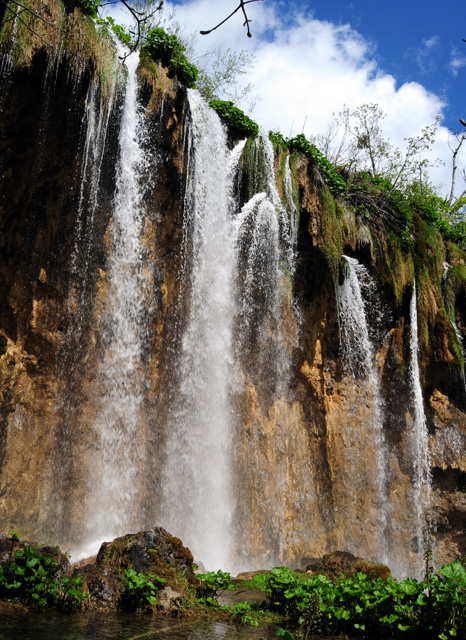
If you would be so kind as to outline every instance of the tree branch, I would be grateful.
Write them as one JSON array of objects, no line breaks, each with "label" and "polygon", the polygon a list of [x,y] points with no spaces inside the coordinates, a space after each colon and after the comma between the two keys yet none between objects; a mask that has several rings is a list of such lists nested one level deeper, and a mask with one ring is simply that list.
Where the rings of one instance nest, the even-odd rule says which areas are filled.
[{"label": "tree branch", "polygon": [[[55,27],[56,25],[50,22],[45,19],[38,13],[28,7],[27,7],[17,0],[10,0],[11,3],[17,6],[22,8],[23,12],[25,11],[30,14],[37,18],[46,24],[50,26]],[[8,4],[8,0],[0,0],[3,4],[7,6]]]},{"label": "tree branch", "polygon": [[121,0],[121,3],[126,7],[133,17],[136,22],[137,26],[136,32],[136,39],[129,48],[129,52],[123,56],[119,56],[123,64],[127,57],[137,50],[141,39],[141,26],[154,15],[157,11],[161,10],[165,0],[160,0],[158,6],[149,14],[145,15],[131,7],[128,0]]},{"label": "tree branch", "polygon": [[252,38],[252,34],[249,27],[249,24],[252,20],[249,19],[246,12],[245,5],[250,3],[264,0],[240,0],[240,3],[233,12],[218,24],[210,30],[204,31],[200,31],[200,35],[207,35],[211,33],[221,26],[226,22],[237,12],[241,9],[244,15],[245,19],[243,26],[247,26],[247,36]]}]

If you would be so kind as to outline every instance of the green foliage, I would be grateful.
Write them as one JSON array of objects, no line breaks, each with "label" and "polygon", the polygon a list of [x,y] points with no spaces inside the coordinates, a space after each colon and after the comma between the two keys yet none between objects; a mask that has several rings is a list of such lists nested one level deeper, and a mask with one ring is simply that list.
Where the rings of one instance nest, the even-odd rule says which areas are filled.
[{"label": "green foliage", "polygon": [[[0,599],[17,601],[39,610],[46,608],[53,608],[62,610],[75,608],[83,599],[88,597],[80,588],[83,582],[82,578],[78,576],[63,576],[58,563],[49,555],[44,553],[32,546],[26,545],[23,549],[19,549],[13,554],[13,559],[0,566]],[[18,540],[16,533],[12,538],[12,543]]]},{"label": "green foliage", "polygon": [[201,582],[200,586],[198,589],[198,598],[199,602],[213,606],[218,606],[218,597],[226,590],[234,590],[235,587],[231,581],[229,573],[218,570],[217,572],[211,571],[197,576]]},{"label": "green foliage", "polygon": [[146,611],[152,608],[156,603],[156,596],[159,588],[167,582],[164,578],[143,573],[139,573],[132,569],[126,569],[125,571],[119,604],[122,609],[128,611]]},{"label": "green foliage", "polygon": [[110,17],[106,17],[105,19],[103,18],[96,19],[96,24],[103,26],[110,29],[115,35],[121,43],[127,46],[131,46],[132,42],[132,37],[124,28],[124,27],[116,23],[114,19]]},{"label": "green foliage", "polygon": [[162,62],[170,70],[168,71],[177,76],[178,80],[184,84],[189,88],[194,88],[198,75],[198,71],[195,65],[189,63],[184,53],[187,49],[179,43],[178,38],[174,35],[170,35],[161,28],[157,27],[149,32],[146,43],[143,49],[149,53],[153,60]]},{"label": "green foliage", "polygon": [[90,16],[95,19],[98,17],[98,10],[101,4],[101,0],[79,0],[79,4],[82,10],[85,14]]},{"label": "green foliage", "polygon": [[239,602],[235,604],[235,609],[236,619],[242,624],[248,624],[249,626],[256,627],[259,625],[258,615],[258,611],[254,607],[254,603],[252,604],[248,602]]},{"label": "green foliage", "polygon": [[235,107],[231,101],[213,100],[209,102],[209,106],[214,109],[230,129],[240,136],[251,137],[256,137],[260,131],[258,125],[247,116],[239,108]]},{"label": "green foliage", "polygon": [[317,165],[325,181],[333,195],[337,197],[345,197],[347,194],[347,186],[345,181],[338,173],[334,167],[327,159],[318,148],[307,140],[303,134],[300,134],[295,137],[287,140],[286,141],[291,151],[300,151],[306,155],[309,159]]},{"label": "green foliage", "polygon": [[[349,577],[334,581],[323,575],[302,576],[285,567],[275,568],[259,581],[265,581],[270,596],[268,605],[292,621],[300,623],[305,638],[309,632],[334,635],[345,634],[356,636],[408,638],[422,637],[431,640],[466,636],[466,571],[459,561],[443,566],[437,575],[427,571],[425,581],[406,579],[399,582],[390,577],[385,580],[359,572]],[[278,637],[291,638],[291,633],[282,630]]]}]

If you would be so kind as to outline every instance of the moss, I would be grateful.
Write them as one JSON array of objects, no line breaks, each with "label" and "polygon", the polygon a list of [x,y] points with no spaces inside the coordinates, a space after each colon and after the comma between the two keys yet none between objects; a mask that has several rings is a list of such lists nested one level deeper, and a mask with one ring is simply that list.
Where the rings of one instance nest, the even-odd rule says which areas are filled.
[{"label": "moss", "polygon": [[300,207],[299,186],[298,175],[296,165],[296,155],[290,155],[290,159],[289,161],[293,187],[293,196],[295,204],[297,211],[297,224],[299,229],[300,215]]},{"label": "moss", "polygon": [[330,270],[334,278],[338,278],[340,259],[343,252],[344,243],[341,225],[337,215],[336,203],[329,189],[323,186],[319,192],[322,209],[322,250]]},{"label": "moss", "polygon": [[[26,11],[21,14],[23,22],[12,20],[4,21],[0,34],[0,52],[11,55],[14,67],[19,68],[30,66],[35,55],[40,51],[46,51],[49,64],[56,64],[66,61],[70,72],[80,74],[86,69],[91,69],[101,82],[103,96],[107,95],[115,68],[116,51],[111,37],[107,29],[96,30],[93,20],[77,8],[73,12],[67,13],[62,2],[44,2],[44,0],[25,0],[25,4],[33,11],[39,11],[49,24],[43,23]],[[13,16],[17,9],[10,1],[6,11]]]},{"label": "moss", "polygon": [[373,249],[378,267],[379,278],[381,283],[392,296],[397,306],[402,304],[403,295],[406,289],[412,286],[414,279],[414,264],[411,252],[405,246],[402,240],[394,231],[382,232],[379,227],[372,227]]},{"label": "moss", "polygon": [[447,272],[443,289],[445,305],[448,316],[451,321],[455,322],[455,314],[456,300],[460,294],[466,292],[466,267],[464,263],[458,261],[458,263],[450,267]]}]

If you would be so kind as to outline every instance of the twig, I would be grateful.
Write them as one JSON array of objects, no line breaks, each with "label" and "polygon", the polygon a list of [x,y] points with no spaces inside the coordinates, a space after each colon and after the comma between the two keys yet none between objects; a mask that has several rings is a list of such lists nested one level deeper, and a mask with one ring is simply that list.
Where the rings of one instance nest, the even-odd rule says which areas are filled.
[{"label": "twig", "polygon": [[244,15],[245,19],[243,26],[247,26],[247,36],[252,38],[252,34],[249,27],[249,24],[252,20],[249,19],[246,13],[245,5],[250,3],[264,0],[240,0],[240,3],[233,12],[213,28],[209,30],[205,31],[200,31],[200,35],[207,35],[211,33],[221,26],[231,18],[235,13],[241,9]]}]

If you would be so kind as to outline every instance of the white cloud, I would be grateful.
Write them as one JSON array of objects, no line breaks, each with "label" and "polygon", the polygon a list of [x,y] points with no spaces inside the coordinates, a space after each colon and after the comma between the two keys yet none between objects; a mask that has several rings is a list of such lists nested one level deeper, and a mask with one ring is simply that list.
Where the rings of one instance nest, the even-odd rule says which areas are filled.
[{"label": "white cloud", "polygon": [[[314,19],[312,12],[303,13],[293,12],[278,0],[274,3],[252,3],[248,5],[248,16],[252,18],[251,29],[253,37],[249,40],[242,25],[244,19],[240,11],[210,36],[198,36],[196,48],[199,53],[213,47],[244,49],[256,56],[256,63],[251,75],[246,77],[245,82],[253,82],[255,92],[261,99],[252,115],[265,131],[278,129],[285,135],[300,133],[303,128],[306,136],[324,132],[334,113],[340,111],[344,105],[354,108],[365,103],[377,103],[388,114],[383,123],[384,134],[396,146],[402,146],[404,138],[419,134],[422,127],[433,122],[444,106],[442,100],[418,83],[412,82],[398,86],[396,79],[378,66],[374,56],[374,43],[368,41],[349,25],[338,25]],[[176,18],[185,27],[186,33],[212,28],[237,6],[237,0],[188,0],[176,6]],[[439,156],[445,163],[450,164],[451,154],[446,143],[449,131],[441,127],[433,157]],[[435,184],[443,183],[448,188],[450,169],[443,168],[432,171],[432,178]],[[434,36],[423,42],[423,50],[434,54],[439,44],[438,38]],[[466,58],[452,58],[452,69],[466,64]],[[277,13],[277,8],[283,5],[287,11],[282,14]],[[172,4],[166,1],[166,14],[171,10]]]},{"label": "white cloud", "polygon": [[460,69],[466,66],[466,56],[462,55],[456,48],[452,48],[451,57],[449,65],[449,69],[453,76],[457,75]]},{"label": "white cloud", "polygon": [[441,39],[435,35],[428,39],[423,39],[420,46],[411,48],[407,52],[407,57],[414,60],[418,66],[421,72],[425,74],[435,72],[438,65],[438,57],[439,49],[441,46]]}]

